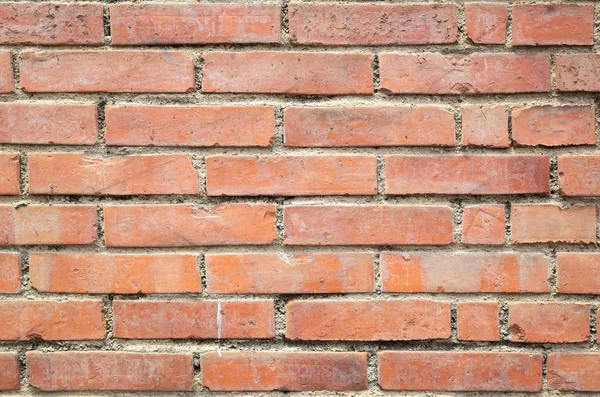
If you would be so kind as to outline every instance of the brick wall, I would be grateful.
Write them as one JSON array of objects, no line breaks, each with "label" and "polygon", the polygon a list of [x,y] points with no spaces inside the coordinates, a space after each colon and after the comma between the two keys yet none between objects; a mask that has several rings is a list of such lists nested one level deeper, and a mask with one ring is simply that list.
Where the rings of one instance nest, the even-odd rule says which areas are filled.
[{"label": "brick wall", "polygon": [[168,395],[222,395],[220,391],[263,391],[266,397],[282,391],[315,391],[315,395],[395,395],[394,390],[464,395],[468,391],[537,392],[541,397],[600,390],[600,349],[596,346],[600,263],[597,198],[600,194],[597,112],[600,87],[600,6],[593,1],[402,1],[333,2],[326,0],[228,3],[216,2],[0,2],[0,368],[0,389],[14,395],[63,391],[138,392],[163,391]]}]

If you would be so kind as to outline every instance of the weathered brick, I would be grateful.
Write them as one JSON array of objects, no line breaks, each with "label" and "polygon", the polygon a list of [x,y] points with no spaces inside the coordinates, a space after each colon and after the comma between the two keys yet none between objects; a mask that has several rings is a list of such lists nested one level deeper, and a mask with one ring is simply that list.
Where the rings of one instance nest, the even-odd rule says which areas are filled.
[{"label": "weathered brick", "polygon": [[466,206],[463,211],[462,228],[462,243],[469,244],[502,245],[505,239],[505,209],[503,205],[479,205],[475,206]]},{"label": "weathered brick", "polygon": [[465,3],[466,29],[467,35],[474,43],[481,44],[504,44],[506,37],[507,11],[507,5],[499,3]]},{"label": "weathered brick", "polygon": [[557,290],[559,293],[572,294],[600,294],[600,254],[593,252],[580,253],[568,252],[557,252],[556,276]]},{"label": "weathered brick", "polygon": [[585,304],[547,302],[543,303],[525,302],[509,302],[509,340],[515,342],[538,343],[563,343],[588,341],[590,334],[590,306]]},{"label": "weathered brick", "polygon": [[379,371],[379,384],[383,390],[466,391],[513,391],[536,392],[542,390],[542,354],[502,352],[473,352],[385,351],[378,353]]},{"label": "weathered brick", "polygon": [[384,205],[323,205],[319,206],[298,205],[284,207],[285,244],[294,245],[445,245],[453,242],[453,213],[451,207],[441,206],[406,206]]},{"label": "weathered brick", "polygon": [[480,341],[496,341],[500,340],[499,316],[500,306],[498,302],[459,302],[457,305],[457,327],[459,340]]},{"label": "weathered brick", "polygon": [[526,292],[541,293],[549,292],[548,279],[548,261],[542,254],[518,253],[459,252],[455,253],[429,252],[382,252],[380,265],[383,291],[388,292],[416,293],[420,292],[435,293],[522,293]]},{"label": "weathered brick", "polygon": [[2,252],[0,255],[0,293],[16,293],[20,292],[21,280],[21,269],[20,256],[18,253],[6,252]]},{"label": "weathered brick", "polygon": [[121,254],[101,254],[91,253],[87,254],[44,252],[31,252],[29,256],[29,274],[31,285],[40,292],[89,294],[98,293],[109,294],[166,293],[197,293],[201,291],[200,273],[197,267],[197,256],[190,254],[154,254],[150,255],[138,254],[133,255]]},{"label": "weathered brick", "polygon": [[0,93],[9,93],[13,91],[14,85],[13,70],[12,59],[12,55],[10,51],[0,51]]},{"label": "weathered brick", "polygon": [[0,340],[103,340],[106,335],[105,322],[103,314],[103,302],[99,300],[77,300],[55,301],[31,300],[2,300],[0,304],[0,316],[4,325],[0,329]]},{"label": "weathered brick", "polygon": [[212,391],[263,391],[280,390],[285,392],[294,391],[328,390],[333,391],[353,391],[366,390],[368,386],[367,377],[367,354],[355,352],[348,353],[274,352],[235,352],[215,353],[211,352],[201,356],[202,384]]},{"label": "weathered brick", "polygon": [[171,301],[115,300],[113,304],[114,320],[114,334],[115,338],[138,339],[238,339],[273,338],[275,334],[273,301],[269,300],[225,301],[196,301],[192,302],[178,301]]},{"label": "weathered brick", "polygon": [[534,107],[515,108],[512,113],[512,138],[518,145],[533,146],[537,145],[550,146],[579,145],[595,145],[596,141],[595,134],[595,118],[593,106],[532,106]]},{"label": "weathered brick", "polygon": [[440,106],[427,106],[366,107],[324,107],[320,108],[308,107],[290,107],[285,109],[284,116],[285,146],[318,147],[376,146],[455,146],[455,123],[453,114]]},{"label": "weathered brick", "polygon": [[22,2],[20,3],[0,3],[0,44],[7,45],[99,45],[104,42],[103,8],[101,3],[70,3]]},{"label": "weathered brick", "polygon": [[334,293],[373,292],[375,283],[373,270],[374,254],[370,252],[338,252],[322,253],[313,253],[282,254],[270,253],[230,254],[208,254],[205,259],[206,267],[207,290],[212,293],[223,293],[227,294],[238,293],[267,294]]},{"label": "weathered brick", "polygon": [[105,205],[104,210],[104,227],[107,246],[138,247],[200,246],[207,245],[251,244],[258,245],[269,244],[276,238],[275,221],[275,205],[259,204],[239,204],[222,204],[203,208],[185,204],[163,205]]},{"label": "weathered brick", "polygon": [[414,194],[516,194],[549,193],[549,156],[545,155],[429,155],[422,156],[399,155],[385,157],[386,194]]},{"label": "weathered brick", "polygon": [[379,57],[379,61],[381,81],[380,86],[383,91],[392,94],[482,94],[505,93],[549,92],[551,88],[550,83],[550,58],[548,54],[476,54],[464,56],[433,53],[412,54],[382,53]]},{"label": "weathered brick", "polygon": [[278,43],[280,39],[281,21],[281,6],[274,4],[223,4],[211,3],[195,4],[155,3],[153,4],[110,4],[110,15],[112,43],[116,45],[204,44],[239,43]]},{"label": "weathered brick", "polygon": [[508,126],[508,110],[506,105],[492,106],[466,105],[461,107],[462,121],[462,128],[461,145],[466,146],[481,146],[497,148],[505,148],[510,146]]},{"label": "weathered brick", "polygon": [[549,353],[546,364],[547,372],[547,384],[550,389],[569,391],[584,391],[589,392],[600,391],[600,374],[598,369],[600,368],[600,354],[593,352],[587,353],[565,352]]},{"label": "weathered brick", "polygon": [[202,90],[207,93],[256,93],[326,95],[351,94],[373,94],[373,79],[372,66],[373,58],[372,54],[348,53],[284,52],[251,51],[253,52],[209,52],[204,54]]},{"label": "weathered brick", "polygon": [[600,196],[600,174],[597,173],[600,168],[600,156],[596,155],[562,155],[558,157],[558,178],[561,193],[566,196]]},{"label": "weathered brick", "polygon": [[595,207],[590,205],[574,206],[565,210],[555,205],[513,205],[511,209],[511,221],[512,241],[517,244],[524,243],[558,242],[577,243],[592,243],[596,241],[596,215]]},{"label": "weathered brick", "polygon": [[556,85],[557,91],[575,91],[596,92],[600,91],[600,76],[596,73],[600,66],[600,54],[555,54]]},{"label": "weathered brick", "polygon": [[106,145],[152,146],[269,146],[274,138],[275,121],[273,108],[264,106],[164,106],[139,105],[125,105],[121,106],[107,106],[106,111]]},{"label": "weathered brick", "polygon": [[20,63],[20,76],[22,89],[26,92],[146,92],[150,93],[189,92],[193,91],[195,86],[194,68],[192,58],[183,51],[149,51],[46,51],[42,52],[24,51]]},{"label": "weathered brick", "polygon": [[377,193],[376,156],[330,156],[211,156],[206,158],[206,188],[208,196],[258,196],[262,195],[279,196],[347,195],[373,195]]},{"label": "weathered brick", "polygon": [[313,340],[404,340],[427,339],[442,339],[450,337],[450,302],[438,300],[301,300],[292,301],[286,305],[286,339]]},{"label": "weathered brick", "polygon": [[458,37],[456,5],[452,4],[315,4],[291,3],[288,10],[291,41],[298,44],[347,45],[436,44],[456,43]]},{"label": "weathered brick", "polygon": [[85,391],[101,390],[128,391],[192,391],[194,372],[192,354],[144,353],[97,351],[75,352],[59,352],[45,353],[37,351],[26,352],[28,377],[31,385],[36,388],[43,391]]},{"label": "weathered brick", "polygon": [[138,155],[108,158],[96,156],[86,156],[82,153],[29,153],[27,165],[29,180],[29,194],[65,195],[137,195],[160,194],[198,194],[198,173],[193,167],[189,154],[179,154]]},{"label": "weathered brick", "polygon": [[95,104],[30,103],[0,103],[0,143],[9,144],[73,145],[91,145],[96,143],[98,134],[97,109]]},{"label": "weathered brick", "polygon": [[17,353],[1,352],[0,355],[0,391],[15,390],[20,389],[20,371],[18,357]]},{"label": "weathered brick", "polygon": [[20,158],[19,153],[0,153],[0,195],[18,195],[20,191]]}]

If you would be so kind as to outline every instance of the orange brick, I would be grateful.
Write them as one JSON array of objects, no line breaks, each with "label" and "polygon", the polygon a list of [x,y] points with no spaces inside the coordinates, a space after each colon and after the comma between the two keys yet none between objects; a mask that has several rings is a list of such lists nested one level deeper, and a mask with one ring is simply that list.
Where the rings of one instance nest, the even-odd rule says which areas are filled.
[{"label": "orange brick", "polygon": [[438,44],[455,43],[458,36],[456,9],[455,4],[313,4],[291,3],[288,10],[290,28],[291,42],[299,44],[345,45]]},{"label": "orange brick", "polygon": [[289,302],[286,306],[286,338],[290,339],[311,340],[342,340],[346,341],[373,340],[404,340],[427,339],[442,339],[450,337],[450,302],[435,300],[301,300]]},{"label": "orange brick", "polygon": [[202,44],[215,43],[278,43],[280,39],[281,21],[281,9],[279,5],[271,4],[221,4],[213,3],[195,4],[158,3],[154,4],[110,4],[110,15],[112,43],[116,45]]},{"label": "orange brick", "polygon": [[258,106],[169,106],[126,105],[122,106],[107,106],[106,111],[106,144],[111,145],[148,146],[269,146],[274,138],[275,121],[273,108]]},{"label": "orange brick", "polygon": [[262,391],[281,390],[285,392],[294,391],[328,390],[333,391],[353,391],[366,390],[368,386],[367,377],[367,353],[354,353],[264,352],[247,352],[215,353],[211,352],[201,356],[202,384],[212,391]]},{"label": "orange brick", "polygon": [[0,44],[7,45],[99,45],[104,42],[103,9],[102,4],[96,3],[49,3],[23,2],[21,3],[4,3],[0,5]]},{"label": "orange brick", "polygon": [[20,191],[20,158],[19,153],[0,153],[0,195],[18,195]]},{"label": "orange brick", "polygon": [[539,293],[549,292],[548,279],[548,260],[541,254],[520,253],[462,252],[453,253],[435,252],[382,252],[381,257],[381,265],[382,289],[386,292],[417,293],[421,292],[434,293],[522,293],[526,292]]},{"label": "orange brick", "polygon": [[259,195],[282,196],[345,195],[373,195],[377,193],[376,156],[331,156],[211,156],[206,158],[206,187],[208,196],[255,196]]},{"label": "orange brick", "polygon": [[31,252],[29,256],[29,275],[32,286],[41,292],[90,294],[95,293],[111,294],[164,293],[197,293],[201,291],[201,284],[196,255],[186,254],[164,254],[142,255],[54,253],[50,252]]},{"label": "orange brick", "polygon": [[4,252],[0,254],[0,293],[16,293],[20,292],[21,278],[21,269],[20,256],[18,253]]},{"label": "orange brick", "polygon": [[566,252],[559,252],[557,255],[556,273],[557,277],[557,290],[559,293],[572,294],[600,294],[600,254],[593,252],[582,253]]},{"label": "orange brick", "polygon": [[549,156],[545,155],[429,155],[422,156],[404,155],[386,156],[385,163],[386,193],[406,195],[411,194],[474,194],[479,195],[549,193]]},{"label": "orange brick", "polygon": [[373,270],[374,254],[370,252],[339,252],[322,253],[313,253],[282,254],[270,253],[238,254],[206,254],[206,268],[207,290],[212,293],[270,294],[333,293],[374,292],[374,277]]},{"label": "orange brick", "polygon": [[600,353],[549,353],[546,364],[547,370],[547,384],[550,389],[569,391],[584,391],[589,392],[600,391],[600,380],[598,368],[600,368]]},{"label": "orange brick", "polygon": [[467,352],[385,351],[378,353],[379,371],[379,384],[383,390],[461,391],[513,391],[536,392],[542,390],[542,354],[502,352]]},{"label": "orange brick", "polygon": [[194,376],[193,360],[192,354],[142,353],[96,351],[76,352],[61,352],[45,353],[37,351],[26,352],[28,377],[31,385],[36,388],[43,391],[91,391],[95,390],[134,391],[192,391]]},{"label": "orange brick", "polygon": [[406,206],[384,205],[332,205],[310,206],[299,205],[284,207],[285,244],[294,245],[445,245],[453,242],[453,213],[451,207],[439,206]]},{"label": "orange brick", "polygon": [[590,334],[590,306],[585,304],[576,304],[548,302],[544,303],[522,302],[509,302],[509,340],[513,342],[540,343],[558,343],[581,342],[588,341]]},{"label": "orange brick", "polygon": [[510,146],[508,126],[508,111],[505,105],[495,106],[466,105],[461,107],[462,119],[462,135],[461,144],[465,146],[483,146],[497,148],[505,148]]},{"label": "orange brick", "polygon": [[382,91],[394,94],[476,94],[546,92],[550,92],[550,58],[548,54],[475,54],[466,56],[454,55],[444,55],[436,53],[408,54],[382,53],[379,58]]},{"label": "orange brick", "polygon": [[0,93],[8,93],[12,92],[14,87],[13,70],[12,59],[12,55],[10,51],[0,51]]},{"label": "orange brick", "polygon": [[507,4],[481,3],[465,3],[466,27],[467,36],[475,43],[480,44],[504,44],[506,38],[507,8]]},{"label": "orange brick", "polygon": [[0,143],[9,144],[73,145],[91,145],[97,143],[98,125],[96,117],[97,111],[95,104],[21,103],[0,103]]},{"label": "orange brick", "polygon": [[562,155],[558,157],[558,177],[561,194],[567,196],[596,196],[600,195],[600,176],[597,171],[600,167],[600,156],[594,155]]},{"label": "orange brick", "polygon": [[150,93],[191,92],[195,86],[194,70],[192,58],[183,51],[46,51],[42,52],[24,51],[20,63],[21,88],[26,92],[146,92]]},{"label": "orange brick", "polygon": [[595,145],[596,141],[595,134],[595,118],[593,106],[532,106],[534,107],[517,108],[512,111],[512,138],[518,145],[533,146],[537,145],[550,146],[577,145],[584,145],[588,144]]},{"label": "orange brick", "polygon": [[0,329],[0,340],[101,340],[105,339],[106,333],[106,326],[103,314],[103,302],[99,300],[78,300],[54,301],[30,300],[5,300],[0,302],[0,316],[3,320],[3,325]]},{"label": "orange brick", "polygon": [[395,107],[352,107],[336,108],[290,107],[285,109],[284,116],[285,146],[316,147],[379,146],[455,146],[455,128],[454,115],[440,106],[397,106]]},{"label": "orange brick", "polygon": [[209,52],[204,54],[202,90],[207,93],[256,93],[326,95],[353,94],[373,94],[373,81],[372,66],[373,58],[372,54],[347,53],[280,52],[252,51],[250,52]]},{"label": "orange brick", "polygon": [[514,45],[594,45],[594,4],[558,4],[515,4],[512,8],[512,40]]},{"label": "orange brick", "polygon": [[505,236],[505,209],[503,205],[478,205],[464,207],[462,223],[462,242],[466,244],[475,244],[498,245],[504,244]]},{"label": "orange brick", "polygon": [[600,67],[600,54],[555,54],[556,67],[556,86],[558,91],[575,91],[596,92],[600,91],[600,76],[597,75],[597,71]]},{"label": "orange brick", "polygon": [[7,205],[0,205],[0,245],[67,245],[92,244],[97,238],[96,210],[95,206],[43,205],[31,205],[14,207]]},{"label": "orange brick", "polygon": [[20,389],[20,371],[18,358],[17,353],[2,352],[4,353],[0,353],[0,391],[15,390]]},{"label": "orange brick", "polygon": [[499,317],[500,305],[496,302],[459,302],[457,305],[457,319],[458,337],[460,340],[481,341],[500,341]]},{"label": "orange brick", "polygon": [[594,243],[596,239],[596,215],[595,207],[591,205],[574,206],[568,209],[563,209],[553,205],[513,205],[511,209],[511,227],[513,243],[565,242],[570,243]]},{"label": "orange brick", "polygon": [[114,334],[115,338],[140,339],[240,339],[273,338],[275,334],[273,301],[269,300],[225,301],[155,301],[131,300],[127,301],[115,300],[113,304],[114,318]]},{"label": "orange brick", "polygon": [[[108,205],[104,207],[104,227],[107,246],[134,247],[154,247],[251,244],[258,245],[269,244],[276,238],[275,221],[275,205],[259,204],[221,204],[205,208],[184,204],[172,205]],[[141,229],[145,233],[138,233]]]},{"label": "orange brick", "polygon": [[189,155],[185,154],[141,155],[105,158],[96,156],[86,156],[81,153],[29,153],[28,157],[29,193],[34,194],[65,195],[69,194],[84,195],[136,195],[159,194],[198,194],[198,173],[193,167]]}]

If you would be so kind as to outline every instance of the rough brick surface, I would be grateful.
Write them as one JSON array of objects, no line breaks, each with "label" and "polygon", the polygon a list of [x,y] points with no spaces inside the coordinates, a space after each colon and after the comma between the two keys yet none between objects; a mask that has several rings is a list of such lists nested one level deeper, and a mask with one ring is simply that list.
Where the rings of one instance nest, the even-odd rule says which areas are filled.
[{"label": "rough brick surface", "polygon": [[457,306],[457,331],[459,340],[480,341],[496,341],[500,340],[499,318],[500,306],[497,302],[459,302]]},{"label": "rough brick surface", "polygon": [[466,28],[467,36],[474,42],[480,44],[504,44],[506,39],[507,5],[502,3],[465,3]]},{"label": "rough brick surface", "polygon": [[0,195],[15,195],[19,194],[20,188],[20,159],[18,153],[0,153]]},{"label": "rough brick surface", "polygon": [[595,392],[600,391],[600,383],[598,376],[598,367],[600,363],[600,354],[596,353],[550,353],[547,359],[547,373],[548,385],[550,389],[558,390]]},{"label": "rough brick surface", "polygon": [[20,388],[20,371],[18,357],[16,353],[10,353],[4,352],[0,354],[0,391],[15,390]]},{"label": "rough brick surface", "polygon": [[562,252],[557,254],[557,290],[559,293],[572,294],[600,294],[600,254],[596,252],[590,253]]},{"label": "rough brick surface", "polygon": [[563,195],[568,196],[596,196],[600,195],[600,175],[598,171],[600,168],[600,156],[596,155],[563,155],[558,157],[558,174],[560,190]]},{"label": "rough brick surface", "polygon": [[596,241],[596,211],[594,206],[586,205],[576,206],[565,209],[552,205],[514,205],[511,210],[512,238],[513,243],[565,242],[572,243],[591,243]]},{"label": "rough brick surface", "polygon": [[478,205],[464,207],[462,223],[462,242],[466,244],[493,245],[500,245],[504,244],[505,238],[505,207],[501,205]]},{"label": "rough brick surface", "polygon": [[600,91],[600,76],[597,75],[597,71],[600,66],[600,54],[556,54],[556,86],[559,91],[573,91],[596,92]]},{"label": "rough brick surface", "polygon": [[21,274],[22,276],[20,258],[18,253],[7,253],[0,253],[0,293],[17,293],[20,291],[21,281]]},{"label": "rough brick surface", "polygon": [[0,94],[13,92],[12,91],[14,87],[14,82],[12,60],[12,55],[10,51],[0,51]]},{"label": "rough brick surface", "polygon": [[498,106],[465,105],[461,108],[462,124],[462,129],[461,144],[465,146],[477,146],[497,148],[504,148],[510,146],[508,125],[508,111],[507,106],[502,105]]}]

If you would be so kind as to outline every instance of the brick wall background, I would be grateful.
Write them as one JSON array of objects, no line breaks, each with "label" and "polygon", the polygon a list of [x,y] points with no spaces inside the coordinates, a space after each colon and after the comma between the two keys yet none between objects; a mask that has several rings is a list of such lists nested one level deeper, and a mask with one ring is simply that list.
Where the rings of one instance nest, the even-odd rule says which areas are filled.
[{"label": "brick wall background", "polygon": [[228,3],[216,2],[0,2],[0,334],[0,390],[9,395],[96,391],[100,393],[161,391],[166,395],[227,395],[224,391],[263,391],[255,395],[367,395],[466,395],[471,391],[550,396],[600,390],[600,351],[596,345],[600,263],[597,197],[600,193],[600,162],[597,94],[600,90],[600,6],[593,1],[390,1],[332,2],[326,0]]}]

